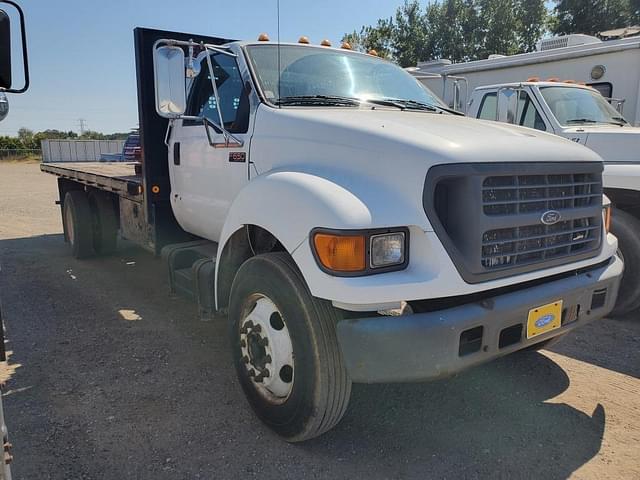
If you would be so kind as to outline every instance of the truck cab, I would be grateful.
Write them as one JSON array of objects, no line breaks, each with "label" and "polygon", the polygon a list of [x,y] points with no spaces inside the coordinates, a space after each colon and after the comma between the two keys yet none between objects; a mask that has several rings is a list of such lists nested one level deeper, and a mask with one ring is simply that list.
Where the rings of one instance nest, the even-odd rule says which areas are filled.
[{"label": "truck cab", "polygon": [[635,267],[640,260],[640,168],[640,127],[635,127],[594,88],[572,82],[537,81],[497,84],[475,88],[469,102],[467,112],[470,117],[519,125],[557,135],[590,148],[605,160],[604,179],[604,190],[616,208],[613,230],[619,236],[622,254],[628,261],[619,304],[616,308],[616,314],[626,314],[640,307],[640,274]]}]

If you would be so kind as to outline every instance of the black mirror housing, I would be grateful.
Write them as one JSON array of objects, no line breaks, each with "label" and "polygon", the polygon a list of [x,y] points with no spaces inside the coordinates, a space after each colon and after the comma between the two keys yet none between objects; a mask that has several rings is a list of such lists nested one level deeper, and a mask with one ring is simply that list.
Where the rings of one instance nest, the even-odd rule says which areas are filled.
[{"label": "black mirror housing", "polygon": [[0,9],[0,89],[10,89],[12,82],[11,46],[10,19],[6,12]]}]

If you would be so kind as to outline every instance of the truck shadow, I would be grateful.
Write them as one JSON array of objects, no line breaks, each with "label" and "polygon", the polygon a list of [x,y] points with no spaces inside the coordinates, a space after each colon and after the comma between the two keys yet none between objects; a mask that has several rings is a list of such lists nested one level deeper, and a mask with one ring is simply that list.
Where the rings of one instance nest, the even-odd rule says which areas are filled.
[{"label": "truck shadow", "polygon": [[[600,450],[605,424],[605,410],[599,403],[591,414],[586,414],[566,404],[546,402],[569,388],[569,378],[557,364],[539,353],[527,353],[508,357],[448,379],[427,384],[401,385],[355,385],[348,414],[336,430],[302,447],[311,451],[324,450],[338,456],[351,454],[376,459],[392,478],[437,478],[450,475],[452,466],[459,466],[455,477],[490,478],[565,478],[593,457]],[[399,457],[405,461],[399,462],[392,460]]]},{"label": "truck shadow", "polygon": [[640,350],[638,340],[640,336],[640,310],[623,317],[617,318],[605,318],[586,325],[571,332],[565,339],[550,347],[550,351],[610,370],[635,377],[640,379]]}]

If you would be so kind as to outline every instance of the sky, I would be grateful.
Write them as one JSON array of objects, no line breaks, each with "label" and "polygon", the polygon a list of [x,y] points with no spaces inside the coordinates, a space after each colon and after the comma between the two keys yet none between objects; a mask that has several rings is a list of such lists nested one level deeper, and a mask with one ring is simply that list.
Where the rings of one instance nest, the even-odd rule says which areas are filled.
[{"label": "sky", "polygon": [[[254,39],[262,32],[267,32],[275,40],[277,27],[276,0],[207,0],[54,0],[18,0],[26,16],[31,86],[25,94],[9,96],[10,114],[0,125],[0,135],[14,135],[22,126],[37,131],[52,129],[79,131],[79,119],[85,119],[85,128],[106,133],[127,131],[137,126],[136,84],[133,45],[133,28],[139,26],[204,34],[237,39]],[[295,41],[304,34],[317,44],[325,37],[337,43],[345,33],[376,22],[378,18],[391,16],[403,0],[333,0],[307,1],[280,0],[280,28],[282,41]],[[22,70],[18,67],[14,72],[14,87],[22,86]],[[13,49],[14,63],[20,63],[18,43],[14,35]],[[18,21],[12,21],[12,33],[17,34]]]}]

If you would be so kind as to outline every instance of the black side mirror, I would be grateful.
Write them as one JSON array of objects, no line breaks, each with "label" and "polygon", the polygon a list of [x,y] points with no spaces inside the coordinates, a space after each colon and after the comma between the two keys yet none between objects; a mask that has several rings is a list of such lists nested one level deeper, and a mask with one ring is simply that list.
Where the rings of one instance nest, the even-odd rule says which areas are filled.
[{"label": "black side mirror", "polygon": [[9,17],[5,11],[0,10],[0,89],[10,89],[12,83],[11,68],[12,70],[11,57],[11,46],[10,25],[10,21]]},{"label": "black side mirror", "polygon": [[10,21],[9,15],[5,11],[0,9],[0,91],[8,93],[23,93],[29,88],[29,73],[27,52],[26,31],[23,10],[12,0],[0,0],[0,4],[6,4],[14,8],[17,12],[19,16],[21,37],[24,77],[24,85],[20,88],[12,88],[11,36]]}]

